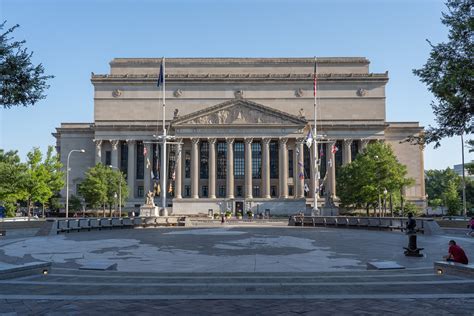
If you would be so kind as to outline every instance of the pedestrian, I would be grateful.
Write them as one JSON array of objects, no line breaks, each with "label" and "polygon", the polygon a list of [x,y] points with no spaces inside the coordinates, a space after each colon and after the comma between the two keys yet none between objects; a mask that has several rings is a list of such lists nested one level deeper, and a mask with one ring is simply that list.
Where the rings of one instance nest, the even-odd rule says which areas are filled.
[{"label": "pedestrian", "polygon": [[469,236],[470,236],[474,237],[474,217],[472,217],[467,226],[470,230],[467,234]]},{"label": "pedestrian", "polygon": [[468,259],[463,249],[459,246],[458,246],[454,240],[450,240],[449,242],[449,246],[448,255],[443,257],[449,262],[455,262],[463,264],[468,264]]}]

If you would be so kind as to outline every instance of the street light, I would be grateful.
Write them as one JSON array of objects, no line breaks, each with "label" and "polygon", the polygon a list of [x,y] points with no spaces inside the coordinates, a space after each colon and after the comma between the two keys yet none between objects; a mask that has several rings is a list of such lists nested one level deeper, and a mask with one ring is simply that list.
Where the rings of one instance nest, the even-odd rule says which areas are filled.
[{"label": "street light", "polygon": [[69,161],[70,157],[73,152],[79,152],[83,153],[86,151],[83,149],[79,149],[81,150],[75,149],[69,152],[67,157],[66,176],[66,218],[68,218],[69,202]]},{"label": "street light", "polygon": [[388,192],[386,188],[385,187],[383,192],[384,196],[384,214],[382,215],[386,216],[386,201]]},{"label": "street light", "polygon": [[[119,217],[121,217],[121,193],[122,177],[121,170],[117,167],[110,165],[108,166],[112,169],[116,169],[120,172],[119,183]],[[116,199],[116,196],[115,197]]]}]

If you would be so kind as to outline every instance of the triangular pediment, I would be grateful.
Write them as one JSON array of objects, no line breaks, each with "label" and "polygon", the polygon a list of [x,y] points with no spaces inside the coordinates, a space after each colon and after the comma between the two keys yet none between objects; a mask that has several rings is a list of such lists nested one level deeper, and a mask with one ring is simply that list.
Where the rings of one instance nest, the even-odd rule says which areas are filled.
[{"label": "triangular pediment", "polygon": [[202,110],[191,113],[182,117],[176,118],[173,122],[173,126],[196,125],[265,125],[269,126],[276,125],[304,125],[308,122],[304,118],[295,116],[245,99],[235,99],[212,106]]}]

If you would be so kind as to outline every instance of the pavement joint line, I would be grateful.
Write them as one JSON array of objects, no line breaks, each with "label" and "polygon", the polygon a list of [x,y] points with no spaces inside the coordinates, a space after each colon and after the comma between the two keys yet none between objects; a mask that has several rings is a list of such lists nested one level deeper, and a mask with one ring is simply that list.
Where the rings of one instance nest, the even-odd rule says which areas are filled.
[{"label": "pavement joint line", "polygon": [[398,300],[405,299],[411,300],[416,299],[451,299],[474,298],[474,293],[437,293],[435,294],[335,294],[329,295],[325,294],[317,295],[238,295],[223,295],[219,294],[213,295],[131,295],[50,295],[30,295],[16,294],[0,295],[0,299],[5,300],[65,300],[69,301],[90,300],[96,301],[101,300],[131,300],[135,301],[140,300],[223,300],[227,299],[236,300],[255,300],[308,299],[314,300],[315,299],[333,300],[350,299],[369,299],[373,300],[382,299]]},{"label": "pavement joint line", "polygon": [[472,280],[451,280],[429,281],[396,281],[390,282],[386,281],[366,282],[340,282],[336,283],[316,282],[297,282],[293,283],[279,282],[233,283],[214,283],[210,282],[204,283],[144,283],[140,284],[134,283],[119,283],[97,282],[59,282],[55,281],[51,282],[27,281],[4,280],[0,281],[0,284],[33,285],[64,285],[87,286],[103,286],[142,287],[172,287],[176,286],[181,287],[232,287],[255,286],[264,286],[268,287],[283,286],[332,286],[355,285],[361,286],[384,285],[426,285],[435,284],[439,285],[444,284],[469,284],[474,283],[474,279]]},{"label": "pavement joint line", "polygon": [[[436,273],[428,273],[424,274],[398,274],[390,275],[392,274],[369,275],[345,275],[327,276],[329,275],[321,276],[316,275],[314,276],[300,276],[296,275],[290,276],[287,275],[283,276],[257,276],[259,275],[251,276],[229,276],[224,274],[221,276],[133,276],[119,275],[115,276],[111,275],[84,275],[62,274],[49,274],[48,277],[69,277],[92,278],[117,278],[140,279],[296,279],[300,278],[311,279],[327,279],[342,278],[346,279],[351,278],[381,278],[414,277],[431,276],[436,277]],[[27,276],[21,279],[21,280],[37,278],[43,277],[38,275],[34,275],[32,276]]]}]

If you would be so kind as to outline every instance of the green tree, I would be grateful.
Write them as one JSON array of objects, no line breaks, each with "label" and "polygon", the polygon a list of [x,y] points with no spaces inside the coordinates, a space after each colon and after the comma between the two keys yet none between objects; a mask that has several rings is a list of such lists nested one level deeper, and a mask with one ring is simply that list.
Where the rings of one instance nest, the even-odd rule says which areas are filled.
[{"label": "green tree", "polygon": [[474,109],[473,93],[474,85],[474,46],[473,42],[474,32],[473,0],[448,0],[446,4],[449,12],[442,15],[442,23],[448,27],[448,42],[435,45],[428,41],[432,49],[426,64],[421,68],[412,71],[424,83],[433,94],[437,101],[431,103],[438,127],[429,126],[422,137],[412,137],[419,142],[426,143],[435,143],[435,147],[439,146],[442,138],[471,133],[474,131],[473,117]]},{"label": "green tree", "polygon": [[124,204],[128,196],[128,190],[126,181],[122,173],[102,164],[97,164],[97,165],[89,169],[86,173],[84,181],[80,184],[79,189],[80,194],[83,196],[87,204],[92,207],[103,207],[105,217],[105,208],[108,206],[111,213],[113,205],[118,204],[118,200],[115,196],[115,194],[119,195],[119,185],[121,182],[121,196],[122,200],[120,204]]},{"label": "green tree", "polygon": [[2,149],[0,149],[0,203],[3,203],[7,210],[7,216],[11,217],[15,216],[17,201],[22,197],[22,184],[25,180],[27,175],[26,172],[27,169],[25,164],[21,163],[17,151],[10,151],[6,152]]},{"label": "green tree", "polygon": [[73,212],[78,212],[82,210],[82,203],[81,199],[77,196],[75,195],[71,195],[71,196],[69,199],[69,206],[70,210],[75,211]]},{"label": "green tree", "polygon": [[27,106],[36,104],[38,101],[45,98],[45,92],[49,87],[46,82],[54,76],[44,75],[44,69],[41,63],[35,66],[31,63],[32,52],[28,52],[24,47],[25,41],[13,41],[11,35],[19,25],[15,25],[4,32],[6,21],[0,24],[0,105],[5,108],[9,108],[13,106]]},{"label": "green tree", "polygon": [[444,170],[427,170],[425,173],[425,184],[426,192],[428,195],[428,205],[433,207],[442,206],[450,208],[452,212],[457,212],[460,205],[460,199],[459,190],[461,190],[461,177],[455,173],[453,169],[448,168]]},{"label": "green tree", "polygon": [[389,144],[379,142],[368,145],[365,151],[361,154],[351,163],[342,167],[339,173],[337,183],[337,191],[343,207],[351,207],[353,208],[364,207],[368,215],[370,207],[377,208],[379,200],[385,199],[383,192],[387,190],[387,196],[395,194],[395,196],[407,186],[412,185],[414,180],[406,177],[407,171],[405,166],[399,163]]}]

